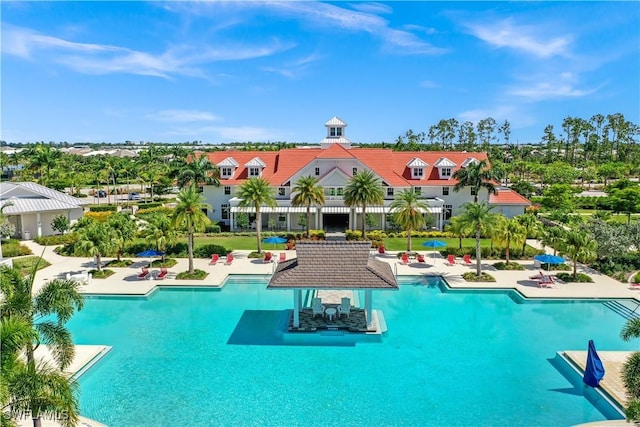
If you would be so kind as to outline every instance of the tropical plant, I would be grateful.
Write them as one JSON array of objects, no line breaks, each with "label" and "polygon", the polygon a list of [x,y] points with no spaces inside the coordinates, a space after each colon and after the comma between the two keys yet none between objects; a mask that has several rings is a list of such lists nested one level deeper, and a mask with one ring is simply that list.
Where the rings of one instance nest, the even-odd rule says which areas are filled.
[{"label": "tropical plant", "polygon": [[176,241],[177,235],[176,231],[172,225],[171,218],[162,212],[154,212],[146,217],[142,230],[142,234],[147,241],[155,244],[155,248],[163,252],[162,256],[162,260],[164,263],[167,245],[174,243]]},{"label": "tropical plant", "polygon": [[344,191],[344,202],[346,206],[353,207],[357,206],[362,208],[362,224],[361,228],[362,236],[366,241],[366,207],[369,205],[382,205],[384,198],[383,189],[380,181],[372,171],[366,170],[354,174],[349,180]]},{"label": "tropical plant", "polygon": [[577,278],[577,263],[579,262],[586,263],[594,260],[597,255],[597,243],[589,233],[577,230],[569,230],[560,245],[560,251],[571,258],[573,266],[573,277]]},{"label": "tropical plant", "polygon": [[521,242],[526,240],[526,228],[515,218],[509,219],[502,217],[497,222],[495,229],[495,237],[499,245],[505,249],[506,264],[509,264],[510,258],[510,249],[511,245],[519,245]]},{"label": "tropical plant", "polygon": [[106,222],[102,222],[87,218],[87,219],[76,223],[76,232],[77,240],[75,246],[76,253],[94,257],[98,271],[102,271],[101,258],[111,252],[116,246],[117,235],[113,228]]},{"label": "tropical plant", "polygon": [[56,166],[57,160],[61,157],[61,152],[49,145],[42,143],[37,143],[32,148],[29,153],[27,168],[36,171],[39,176],[39,184],[48,185],[50,180],[50,171]]},{"label": "tropical plant", "polygon": [[460,216],[456,216],[451,218],[445,228],[449,232],[455,237],[459,239],[459,249],[462,249],[462,239],[469,235],[469,231],[466,225],[461,220]]},{"label": "tropical plant", "polygon": [[310,222],[310,209],[312,205],[320,206],[325,203],[325,198],[324,189],[318,185],[318,178],[311,176],[303,176],[296,181],[292,191],[294,195],[292,199],[292,207],[304,206],[306,209],[306,237],[309,238]]},{"label": "tropical plant", "polygon": [[117,260],[120,261],[125,245],[135,237],[138,229],[136,222],[128,215],[123,213],[116,213],[111,215],[110,215],[107,221],[107,225],[111,227],[114,233],[115,239],[114,243],[117,249]]},{"label": "tropical plant", "polygon": [[174,211],[172,222],[173,226],[187,230],[187,240],[189,263],[189,275],[194,273],[193,255],[194,241],[194,233],[198,231],[204,231],[207,225],[211,222],[202,209],[211,209],[211,206],[207,204],[195,185],[192,185],[180,191],[177,198],[177,205]]},{"label": "tropical plant", "polygon": [[487,230],[492,226],[491,222],[494,217],[491,214],[491,209],[494,208],[484,201],[480,203],[467,203],[462,206],[463,210],[460,216],[460,220],[468,230],[472,230],[475,237],[476,261],[476,275],[479,276],[482,274],[481,263],[481,250],[480,241],[483,234]]},{"label": "tropical plant", "polygon": [[477,203],[480,190],[484,188],[487,190],[489,194],[496,194],[497,191],[495,182],[500,178],[495,171],[489,168],[487,160],[483,159],[484,160],[472,162],[467,166],[459,169],[453,174],[453,178],[458,181],[453,188],[456,193],[466,187],[471,187],[471,191],[474,197],[473,203]]},{"label": "tropical plant", "polygon": [[428,210],[428,204],[420,200],[412,189],[408,189],[401,192],[396,196],[394,201],[390,205],[390,211],[394,212],[394,219],[396,223],[400,225],[402,229],[407,231],[407,251],[412,251],[412,231],[421,229],[425,223],[424,215]]},{"label": "tropical plant", "polygon": [[[629,356],[623,367],[622,374],[622,379],[626,389],[629,398],[625,410],[626,419],[637,424],[640,419],[640,352],[636,351]],[[621,332],[621,338],[625,341],[629,341],[633,338],[640,338],[640,318],[632,318],[627,320]]]},{"label": "tropical plant", "polygon": [[203,185],[211,185],[218,186],[220,185],[219,176],[219,170],[217,166],[211,163],[206,155],[202,154],[196,158],[195,154],[180,170],[178,174],[178,185],[183,188],[188,185],[194,185],[198,186]]},{"label": "tropical plant", "polygon": [[557,248],[561,241],[563,240],[565,232],[564,228],[557,226],[550,226],[544,228],[541,241],[543,245],[548,246],[553,248],[553,255],[557,255]]},{"label": "tropical plant", "polygon": [[69,229],[70,224],[68,219],[66,215],[61,214],[54,217],[51,223],[52,229],[59,232],[61,234],[62,234],[66,233]]},{"label": "tropical plant", "polygon": [[255,210],[256,218],[257,251],[261,254],[261,234],[262,228],[261,207],[264,205],[271,207],[276,206],[275,194],[273,189],[265,178],[259,177],[253,177],[241,184],[236,195],[240,199],[239,206],[246,208],[251,207]]},{"label": "tropical plant", "polygon": [[532,237],[536,238],[538,234],[541,226],[541,224],[534,214],[526,213],[528,214],[519,215],[514,218],[523,226],[525,230],[525,238],[522,242],[522,254],[526,253],[525,252],[526,246],[526,238]]}]

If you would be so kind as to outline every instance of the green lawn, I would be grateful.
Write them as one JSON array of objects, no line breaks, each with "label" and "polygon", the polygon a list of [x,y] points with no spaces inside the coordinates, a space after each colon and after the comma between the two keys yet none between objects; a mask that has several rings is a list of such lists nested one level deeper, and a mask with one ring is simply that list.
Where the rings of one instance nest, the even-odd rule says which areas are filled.
[{"label": "green lawn", "polygon": [[[459,248],[459,240],[456,238],[438,238],[434,239],[430,238],[412,238],[412,250],[416,251],[427,250],[431,250],[433,249],[422,246],[423,242],[431,240],[438,240],[447,243],[447,245],[440,248],[436,248],[436,250],[446,250],[447,247],[454,248]],[[407,238],[386,238],[384,241],[386,250],[395,251],[403,251],[407,249]],[[475,247],[475,239],[467,238],[462,239],[462,247]],[[490,247],[490,239],[481,239],[481,247]]]}]

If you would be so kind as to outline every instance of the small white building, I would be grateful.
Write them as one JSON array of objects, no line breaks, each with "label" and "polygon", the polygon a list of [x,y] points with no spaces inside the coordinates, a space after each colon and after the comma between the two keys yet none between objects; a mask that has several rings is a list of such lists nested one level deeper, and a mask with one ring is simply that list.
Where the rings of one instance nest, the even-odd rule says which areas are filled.
[{"label": "small white building", "polygon": [[5,182],[0,184],[0,206],[4,206],[2,212],[15,227],[15,238],[29,240],[35,237],[46,236],[56,234],[51,225],[52,220],[59,215],[65,215],[71,224],[75,223],[83,214],[84,206],[90,202],[46,187],[32,182]]}]

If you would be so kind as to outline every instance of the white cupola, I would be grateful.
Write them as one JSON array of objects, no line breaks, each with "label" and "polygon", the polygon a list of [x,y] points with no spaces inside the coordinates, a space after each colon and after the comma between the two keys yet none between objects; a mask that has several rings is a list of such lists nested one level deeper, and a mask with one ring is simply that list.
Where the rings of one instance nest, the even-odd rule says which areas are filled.
[{"label": "white cupola", "polygon": [[347,124],[337,117],[334,117],[325,123],[327,134],[325,138],[320,142],[322,148],[327,148],[333,144],[339,144],[348,149],[351,148],[351,144],[349,140],[345,136],[345,129]]}]

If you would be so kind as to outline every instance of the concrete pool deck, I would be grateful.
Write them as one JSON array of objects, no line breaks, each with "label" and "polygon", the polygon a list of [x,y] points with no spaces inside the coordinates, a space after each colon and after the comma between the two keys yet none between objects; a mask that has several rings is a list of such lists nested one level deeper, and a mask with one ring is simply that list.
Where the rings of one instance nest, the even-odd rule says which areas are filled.
[{"label": "concrete pool deck", "polygon": [[[504,290],[516,289],[524,298],[539,299],[625,299],[633,306],[640,305],[640,290],[630,289],[628,284],[622,283],[579,264],[577,270],[593,277],[594,283],[556,283],[553,288],[542,288],[529,277],[541,271],[532,261],[511,261],[524,265],[525,271],[498,271],[492,265],[498,260],[482,260],[482,269],[495,277],[496,282],[471,283],[462,278],[463,273],[475,270],[475,263],[467,266],[458,258],[455,265],[448,265],[438,253],[424,251],[422,247],[416,247],[419,252],[425,254],[426,263],[411,262],[407,265],[400,263],[396,251],[383,254],[371,253],[378,259],[389,263],[397,276],[419,276],[430,275],[443,277],[451,289]],[[109,268],[116,273],[106,279],[92,279],[90,284],[80,286],[80,292],[87,295],[111,295],[146,296],[159,286],[196,286],[221,287],[228,275],[270,275],[274,270],[276,263],[265,263],[260,259],[249,259],[248,254],[252,251],[233,251],[234,259],[232,265],[224,265],[223,258],[215,265],[209,265],[209,259],[194,259],[194,268],[210,273],[205,280],[176,280],[176,273],[188,270],[188,259],[178,259],[176,265],[168,269],[169,273],[164,280],[138,280],[137,276],[143,266],[148,265],[150,259],[125,257],[134,261],[133,266]],[[67,273],[74,273],[95,268],[95,261],[91,258],[64,257],[55,253],[52,247],[43,247],[32,241],[25,241],[25,245],[31,248],[35,255],[42,255],[51,265],[37,272],[33,289],[38,289],[49,280],[66,277]],[[627,359],[629,352],[619,352],[603,350],[599,351],[607,369],[606,383],[612,397],[623,407],[626,397],[619,373],[621,364]],[[579,366],[586,352],[573,349],[557,349],[565,354]],[[288,260],[295,257],[295,251],[274,250],[275,255],[285,251]],[[620,425],[620,421],[591,423],[591,425]],[[539,246],[538,241],[527,241],[533,246]],[[105,264],[113,258],[106,258],[101,261]],[[607,368],[607,363],[618,363],[614,366]],[[100,425],[89,421],[88,425]],[[554,274],[553,268],[549,274]]]}]

